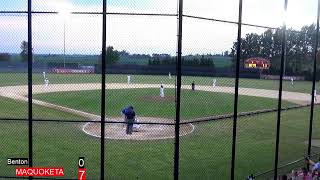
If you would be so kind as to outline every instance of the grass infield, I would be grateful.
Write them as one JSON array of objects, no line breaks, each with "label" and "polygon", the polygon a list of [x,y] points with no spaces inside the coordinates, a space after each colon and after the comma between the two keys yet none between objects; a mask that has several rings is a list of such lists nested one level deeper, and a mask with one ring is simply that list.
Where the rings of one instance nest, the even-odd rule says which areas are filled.
[{"label": "grass infield", "polygon": [[[138,116],[170,118],[174,119],[175,115],[175,100],[174,102],[175,93],[175,89],[165,89],[165,93],[167,98],[163,99],[159,98],[159,89],[122,89],[120,90],[107,90],[106,105],[107,116],[112,117],[121,116],[119,115],[124,106],[133,105]],[[234,95],[232,94],[200,91],[182,90],[181,97],[181,119],[188,119],[197,118],[234,113],[233,112]],[[34,98],[40,100],[83,111],[100,115],[100,105],[101,101],[99,96],[101,91],[97,90],[91,90],[89,91],[63,92],[40,94],[34,95]],[[269,98],[246,96],[239,96],[239,112],[243,112],[274,108],[277,104],[277,100]],[[294,104],[284,101],[283,102],[283,107],[289,106]]]}]

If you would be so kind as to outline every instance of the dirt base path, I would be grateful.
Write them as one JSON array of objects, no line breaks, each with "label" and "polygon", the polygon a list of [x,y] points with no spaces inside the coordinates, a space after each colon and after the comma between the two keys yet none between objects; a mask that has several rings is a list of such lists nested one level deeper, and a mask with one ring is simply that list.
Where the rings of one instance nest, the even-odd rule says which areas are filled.
[{"label": "dirt base path", "polygon": [[[33,85],[33,94],[45,93],[56,92],[75,91],[90,90],[97,90],[101,89],[101,84],[97,83],[89,83],[85,84],[50,84],[48,88],[43,85]],[[243,95],[250,96],[270,98],[277,99],[278,97],[278,91],[276,90],[257,89],[251,88],[239,88],[239,95]],[[7,86],[5,87],[0,87],[0,96],[8,97],[15,99],[20,98],[16,96],[27,96],[27,86]],[[307,104],[311,102],[311,95],[306,93],[293,92],[283,91],[282,98],[287,101],[302,104]],[[160,88],[160,84],[134,84],[114,83],[106,84],[106,89],[119,89],[142,88]],[[214,87],[210,86],[205,86],[197,85],[196,90],[211,92],[220,92],[225,93],[234,94],[234,87],[226,87],[218,86]],[[175,88],[175,85],[165,84],[164,85],[165,88]],[[191,86],[187,85],[182,85],[181,88],[184,89],[191,89]]]}]

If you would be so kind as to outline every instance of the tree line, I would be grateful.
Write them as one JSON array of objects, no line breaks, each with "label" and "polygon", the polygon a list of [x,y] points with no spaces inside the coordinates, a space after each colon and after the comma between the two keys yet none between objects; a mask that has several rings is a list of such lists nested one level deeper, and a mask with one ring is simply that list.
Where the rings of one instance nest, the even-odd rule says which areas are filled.
[{"label": "tree line", "polygon": [[[299,75],[304,76],[310,79],[312,75],[313,67],[313,58],[315,50],[315,45],[316,25],[312,24],[307,26],[303,26],[300,31],[295,31],[292,29],[288,29],[286,32],[286,52],[285,71],[285,75]],[[280,70],[281,50],[281,41],[283,30],[279,28],[274,30],[272,29],[268,29],[261,34],[253,33],[246,34],[244,38],[241,39],[241,58],[240,62],[241,66],[240,68],[244,68],[244,62],[247,58],[254,57],[260,57],[265,58],[270,60],[271,64],[270,69],[265,71],[266,73],[275,75],[279,74]],[[237,42],[234,42],[229,56],[233,57],[233,68],[235,65]],[[319,67],[317,71],[319,71]]]},{"label": "tree line", "polygon": [[[215,65],[212,58],[209,58],[204,55],[201,55],[201,57],[193,56],[186,57],[182,57],[182,65],[187,66],[203,66],[215,68]],[[176,58],[175,56],[171,56],[167,54],[153,54],[153,56],[149,58],[148,63],[150,65],[176,65]]]},{"label": "tree line", "polygon": [[[124,50],[121,51],[115,50],[113,46],[108,46],[106,49],[106,63],[109,64],[113,64],[120,60],[120,57],[129,57],[135,59],[143,59],[147,58],[148,60],[148,65],[175,65],[176,63],[176,56],[172,56],[168,54],[154,54],[150,55],[146,54],[131,54],[127,52]],[[203,55],[200,56],[202,57],[194,56],[190,56],[192,55],[185,57],[182,58],[182,65],[189,66],[209,66],[214,68],[215,66],[212,58],[208,58],[207,56]],[[102,52],[100,55],[100,60],[102,56]]]},{"label": "tree line", "polygon": [[[28,43],[26,41],[22,41],[20,47],[21,51],[20,53],[20,57],[22,62],[26,62],[28,59]],[[7,53],[0,53],[0,63],[1,61],[3,62],[7,61],[7,62],[11,60],[11,54]]]}]

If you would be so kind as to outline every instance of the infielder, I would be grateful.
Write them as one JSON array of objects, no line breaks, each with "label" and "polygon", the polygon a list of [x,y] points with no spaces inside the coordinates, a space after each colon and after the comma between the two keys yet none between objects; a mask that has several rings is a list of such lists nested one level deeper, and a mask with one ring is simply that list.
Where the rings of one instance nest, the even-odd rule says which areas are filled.
[{"label": "infielder", "polygon": [[45,87],[48,87],[49,83],[49,81],[46,77],[46,73],[44,71],[43,73],[44,83]]},{"label": "infielder", "polygon": [[127,77],[127,84],[130,84],[131,82],[131,76],[129,74]]},{"label": "infielder", "polygon": [[45,87],[48,87],[49,83],[49,81],[46,77],[44,81],[45,83]]},{"label": "infielder", "polygon": [[216,85],[216,79],[213,79],[213,83],[212,86],[215,87]]},{"label": "infielder", "polygon": [[195,85],[194,80],[191,85],[192,91],[195,91]]},{"label": "infielder", "polygon": [[294,84],[294,80],[292,76],[291,78],[291,86],[295,85]]},{"label": "infielder", "polygon": [[161,83],[160,90],[160,97],[163,98],[165,97],[164,92],[164,88],[162,84]]},{"label": "infielder", "polygon": [[133,130],[133,124],[135,120],[135,111],[133,110],[133,106],[127,106],[129,107],[125,107],[122,111],[122,115],[123,113],[125,117],[125,121],[127,125],[126,130],[126,134],[132,134]]}]

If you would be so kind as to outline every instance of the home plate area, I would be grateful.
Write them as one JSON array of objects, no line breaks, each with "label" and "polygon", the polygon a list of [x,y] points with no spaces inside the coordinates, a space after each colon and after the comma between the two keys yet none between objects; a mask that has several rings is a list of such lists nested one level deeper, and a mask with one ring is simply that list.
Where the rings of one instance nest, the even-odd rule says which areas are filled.
[{"label": "home plate area", "polygon": [[[134,130],[132,134],[126,134],[126,124],[122,123],[106,123],[105,128],[105,138],[110,139],[145,140],[150,140],[163,139],[174,138],[175,130],[175,124],[170,125],[156,124],[140,124],[140,127]],[[82,130],[87,134],[91,136],[97,137],[101,138],[101,127],[99,122],[88,122],[83,126]],[[150,117],[138,117],[138,123],[174,123],[174,120],[170,119]],[[186,124],[180,125],[180,136],[183,136],[192,133],[195,127],[190,123]],[[120,117],[118,118],[114,118],[108,121],[114,121],[123,122],[124,120]]]}]

